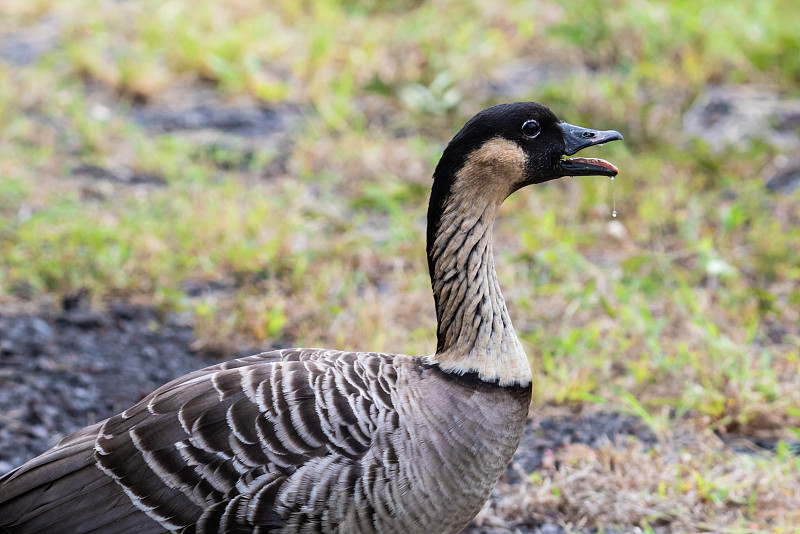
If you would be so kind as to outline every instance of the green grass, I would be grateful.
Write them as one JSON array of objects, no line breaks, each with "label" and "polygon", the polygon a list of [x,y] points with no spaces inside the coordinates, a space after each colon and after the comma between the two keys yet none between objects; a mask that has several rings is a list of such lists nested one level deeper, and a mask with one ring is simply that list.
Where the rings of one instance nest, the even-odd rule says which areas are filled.
[{"label": "green grass", "polygon": [[[194,316],[198,348],[229,354],[243,346],[276,343],[425,354],[435,347],[435,326],[422,238],[430,176],[446,140],[476,111],[506,98],[486,90],[501,68],[511,64],[558,65],[561,75],[523,90],[525,97],[546,103],[568,122],[623,131],[627,142],[596,150],[623,169],[616,181],[617,220],[611,219],[611,183],[601,179],[567,179],[516,193],[503,209],[496,230],[497,267],[515,325],[534,366],[534,406],[605,407],[639,416],[667,441],[677,426],[791,439],[800,425],[800,192],[773,195],[764,189],[765,173],[780,151],[759,141],[716,151],[681,134],[682,115],[709,84],[766,83],[797,99],[800,68],[796,2],[768,0],[746,10],[728,2],[591,1],[582,3],[469,2],[269,2],[43,0],[29,3],[0,2],[0,31],[26,31],[48,14],[60,21],[56,46],[28,66],[0,66],[0,302],[45,301],[87,287],[95,307],[119,296]],[[198,87],[211,88],[222,102],[298,106],[305,111],[284,175],[266,178],[260,171],[276,156],[274,147],[259,149],[244,169],[221,170],[237,153],[210,152],[192,136],[144,132],[127,111],[143,103],[173,105]],[[795,529],[800,519],[780,512],[771,488],[751,480],[749,496],[718,493],[730,485],[724,475],[740,458],[715,452],[702,457],[693,472],[644,491],[659,504],[693,491],[716,529],[772,524]],[[167,186],[135,186],[71,175],[80,163],[162,176]],[[786,457],[759,459],[758,472],[782,469],[797,476],[798,466]],[[190,298],[186,284],[214,281],[226,289]],[[631,516],[644,529],[652,518]],[[735,517],[721,512],[733,506],[742,513]]]}]

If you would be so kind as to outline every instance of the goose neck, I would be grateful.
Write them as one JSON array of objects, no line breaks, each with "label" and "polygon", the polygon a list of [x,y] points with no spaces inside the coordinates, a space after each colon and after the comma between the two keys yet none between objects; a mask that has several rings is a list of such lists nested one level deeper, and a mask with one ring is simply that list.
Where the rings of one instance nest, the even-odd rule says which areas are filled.
[{"label": "goose neck", "polygon": [[437,352],[429,358],[444,370],[461,374],[476,373],[484,381],[496,381],[501,385],[527,385],[532,381],[528,360],[514,331],[495,272],[492,245],[492,228],[502,199],[470,194],[455,187],[447,197],[438,216],[429,222],[437,225],[429,234],[432,238],[427,249],[437,316]]}]

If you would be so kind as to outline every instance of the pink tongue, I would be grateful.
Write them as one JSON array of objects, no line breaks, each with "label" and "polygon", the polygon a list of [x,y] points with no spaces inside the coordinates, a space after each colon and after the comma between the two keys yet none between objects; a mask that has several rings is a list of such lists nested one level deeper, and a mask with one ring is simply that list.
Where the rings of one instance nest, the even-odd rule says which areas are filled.
[{"label": "pink tongue", "polygon": [[583,163],[591,165],[596,166],[602,167],[613,171],[619,174],[619,169],[615,166],[609,162],[605,160],[597,158],[588,158],[579,157],[575,158],[571,158],[571,161],[577,163]]}]

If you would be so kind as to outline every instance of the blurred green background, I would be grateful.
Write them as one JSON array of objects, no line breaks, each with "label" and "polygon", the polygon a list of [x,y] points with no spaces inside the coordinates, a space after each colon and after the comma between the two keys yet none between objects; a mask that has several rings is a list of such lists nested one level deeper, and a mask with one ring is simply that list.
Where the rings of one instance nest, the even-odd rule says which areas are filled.
[{"label": "blurred green background", "polygon": [[[432,171],[445,144],[470,116],[491,104],[517,100],[539,100],[571,124],[622,131],[626,142],[592,150],[622,169],[615,182],[616,219],[609,179],[569,178],[517,193],[506,202],[495,230],[497,269],[517,332],[533,362],[535,407],[597,408],[636,414],[667,440],[676,427],[790,441],[797,439],[800,414],[800,7],[796,0],[766,0],[758,2],[606,0],[529,2],[505,0],[422,1],[244,0],[0,0],[0,312],[28,312],[58,305],[60,299],[86,289],[96,309],[119,298],[189,317],[194,324],[197,350],[225,356],[249,347],[299,345],[426,354],[435,349],[435,320],[424,252],[425,213]],[[743,498],[729,493],[732,481],[714,478],[740,460],[716,456],[691,473],[670,481],[662,499],[692,490],[710,510],[743,509],[730,525],[791,528],[798,509],[759,501],[775,482],[765,474]],[[764,472],[797,478],[798,463],[789,453],[765,459]]]}]

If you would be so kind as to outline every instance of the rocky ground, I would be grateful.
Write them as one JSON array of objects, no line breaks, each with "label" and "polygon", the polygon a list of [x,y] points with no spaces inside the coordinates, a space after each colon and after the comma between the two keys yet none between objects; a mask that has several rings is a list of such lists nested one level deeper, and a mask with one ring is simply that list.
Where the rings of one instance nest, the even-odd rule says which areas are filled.
[{"label": "rocky ground", "polygon": [[[191,352],[192,328],[172,316],[162,320],[152,309],[117,302],[104,312],[89,311],[78,306],[61,312],[35,315],[0,315],[0,474],[8,471],[49,448],[66,434],[125,409],[161,384],[192,370],[212,364],[216,361],[199,357]],[[646,443],[655,443],[655,437],[642,423],[628,416],[606,412],[579,418],[565,414],[530,420],[518,452],[492,499],[501,499],[521,483],[523,477],[537,470],[558,448],[570,443],[580,443],[592,446],[626,435],[634,435]],[[492,527],[470,526],[465,532],[471,534],[517,532],[540,532],[552,534],[561,531],[561,527],[551,524],[519,525],[510,518],[492,517]],[[66,301],[66,309],[76,304]]]},{"label": "rocky ground", "polygon": [[104,313],[75,310],[55,315],[0,316],[0,445],[0,472],[4,472],[47,449],[65,435],[81,427],[106,418],[134,403],[154,388],[171,379],[212,362],[203,360],[190,353],[187,346],[192,340],[191,327],[168,323],[159,323],[151,310],[119,304]]}]

